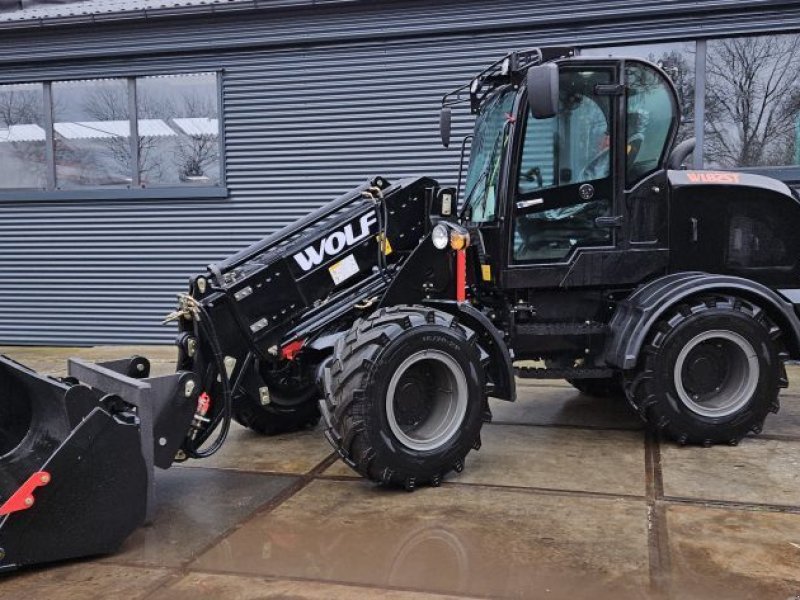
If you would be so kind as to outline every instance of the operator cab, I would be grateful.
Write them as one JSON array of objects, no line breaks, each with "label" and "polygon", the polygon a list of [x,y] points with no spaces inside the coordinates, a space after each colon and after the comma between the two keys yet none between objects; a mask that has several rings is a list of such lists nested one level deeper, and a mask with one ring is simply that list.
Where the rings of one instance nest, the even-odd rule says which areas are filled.
[{"label": "operator cab", "polygon": [[513,53],[491,66],[466,86],[444,97],[444,121],[449,120],[449,107],[467,98],[476,118],[462,201],[462,221],[479,232],[486,258],[503,289],[620,286],[635,284],[668,265],[666,165],[680,123],[677,96],[670,78],[656,65],[639,59],[581,57],[571,48],[544,48]]}]

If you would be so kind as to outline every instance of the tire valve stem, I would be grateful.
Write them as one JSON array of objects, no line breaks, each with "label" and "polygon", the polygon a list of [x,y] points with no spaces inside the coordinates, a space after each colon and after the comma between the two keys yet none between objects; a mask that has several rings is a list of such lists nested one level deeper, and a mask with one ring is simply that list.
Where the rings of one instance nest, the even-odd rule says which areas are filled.
[{"label": "tire valve stem", "polygon": [[195,439],[199,433],[205,428],[210,421],[210,419],[206,416],[210,409],[211,405],[211,398],[205,391],[199,395],[196,409],[191,426],[192,430],[191,435],[191,439]]}]

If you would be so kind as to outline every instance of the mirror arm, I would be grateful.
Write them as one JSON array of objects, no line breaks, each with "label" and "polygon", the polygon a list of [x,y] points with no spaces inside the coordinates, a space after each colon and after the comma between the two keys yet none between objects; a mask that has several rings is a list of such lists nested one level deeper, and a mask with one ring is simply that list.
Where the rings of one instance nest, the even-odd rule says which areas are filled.
[{"label": "mirror arm", "polygon": [[451,133],[452,111],[449,106],[442,106],[440,114],[440,119],[439,123],[440,133],[442,143],[445,148],[449,147]]}]

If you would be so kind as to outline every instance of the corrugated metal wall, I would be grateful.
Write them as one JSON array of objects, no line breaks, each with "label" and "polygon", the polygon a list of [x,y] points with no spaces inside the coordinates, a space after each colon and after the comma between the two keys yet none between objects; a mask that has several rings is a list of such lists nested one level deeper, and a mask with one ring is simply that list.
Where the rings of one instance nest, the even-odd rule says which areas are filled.
[{"label": "corrugated metal wall", "polygon": [[[24,80],[40,77],[142,74],[223,69],[225,150],[230,198],[224,200],[1,202],[0,208],[0,344],[74,344],[170,342],[174,331],[158,324],[191,274],[304,214],[371,175],[433,175],[450,184],[457,170],[457,149],[443,150],[438,141],[438,106],[441,94],[467,81],[480,67],[511,49],[543,41],[564,41],[569,25],[563,21],[538,31],[532,26],[518,32],[509,15],[516,3],[463,3],[456,24],[469,29],[483,20],[508,24],[508,32],[458,33],[455,26],[442,36],[425,29],[424,23],[447,24],[443,10],[409,2],[409,12],[399,21],[400,9],[378,4],[395,22],[390,35],[384,26],[383,38],[357,42],[360,32],[376,28],[375,22],[354,11],[347,31],[349,39],[281,47],[277,38],[261,50],[163,54],[167,40],[150,56],[156,44],[146,25],[132,30],[140,50],[136,58],[37,64],[15,33],[13,43],[0,42],[0,63],[27,53],[26,62],[0,66],[0,80]],[[62,35],[55,55],[99,48],[105,31],[83,32],[83,44]],[[663,2],[666,17],[658,19],[650,6],[649,30],[639,23],[637,29],[664,37],[668,18],[684,18],[672,10],[682,2]],[[320,27],[319,16],[313,11],[275,22],[275,30],[300,27],[307,18],[309,36]],[[607,23],[604,31],[597,20],[583,24],[594,42],[619,39],[620,27]],[[576,2],[587,10],[615,9],[615,18],[625,18],[620,6],[644,6],[651,3]],[[740,29],[773,25],[774,14],[764,7],[761,18],[738,19]],[[241,19],[242,34],[275,34],[266,21],[256,28],[252,19]],[[467,132],[468,119],[459,114],[454,140]],[[330,33],[342,34],[344,16],[327,24]],[[216,30],[234,26],[217,21]],[[207,40],[199,28],[193,37]],[[676,26],[673,35],[687,33]],[[175,23],[176,32],[187,24]],[[176,34],[174,44],[185,39]]]}]

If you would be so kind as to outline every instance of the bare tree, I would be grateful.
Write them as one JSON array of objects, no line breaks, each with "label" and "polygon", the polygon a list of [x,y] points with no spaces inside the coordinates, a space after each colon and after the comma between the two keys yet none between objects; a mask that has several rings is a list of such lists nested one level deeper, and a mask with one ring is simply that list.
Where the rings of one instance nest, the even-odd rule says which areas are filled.
[{"label": "bare tree", "polygon": [[[184,180],[191,177],[200,177],[207,176],[206,171],[219,161],[219,148],[218,133],[204,133],[200,134],[181,136],[178,140],[175,151],[176,162],[179,169],[179,179]],[[205,96],[195,94],[182,96],[183,114],[196,118],[205,117],[212,118],[216,113],[216,104],[214,100]]]},{"label": "bare tree", "polygon": [[[84,109],[91,118],[98,121],[129,121],[128,100],[127,90],[117,86],[112,87],[104,86],[95,90],[86,101]],[[140,180],[145,182],[148,178],[157,180],[161,177],[163,166],[157,156],[158,137],[145,135],[140,132],[137,140],[138,170]],[[128,175],[133,170],[130,138],[113,135],[101,137],[100,142],[105,146],[115,163]],[[166,119],[172,111],[167,101],[157,101],[146,95],[137,98],[137,119]],[[104,131],[102,125],[97,125],[100,133],[114,133]]]},{"label": "bare tree", "polygon": [[651,54],[647,59],[657,64],[667,73],[674,84],[678,95],[683,117],[676,141],[680,142],[693,136],[694,117],[695,111],[695,76],[693,63],[694,55],[693,44],[682,50],[672,49],[658,56]]},{"label": "bare tree", "polygon": [[706,156],[713,163],[726,167],[789,164],[794,163],[795,133],[800,96],[800,37],[789,35],[732,38],[709,43],[707,59],[706,132]]},{"label": "bare tree", "polygon": [[0,90],[0,128],[7,128],[11,126],[23,124],[43,124],[42,103],[42,94],[40,90],[20,90],[11,88]]},{"label": "bare tree", "polygon": [[[0,129],[10,130],[11,127],[18,125],[44,125],[41,88],[37,89],[19,89],[14,86],[4,86],[0,91]],[[45,176],[45,148],[43,140],[24,140],[4,143],[14,158],[21,164],[26,165],[29,174],[42,183]]]}]

